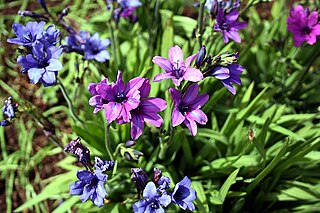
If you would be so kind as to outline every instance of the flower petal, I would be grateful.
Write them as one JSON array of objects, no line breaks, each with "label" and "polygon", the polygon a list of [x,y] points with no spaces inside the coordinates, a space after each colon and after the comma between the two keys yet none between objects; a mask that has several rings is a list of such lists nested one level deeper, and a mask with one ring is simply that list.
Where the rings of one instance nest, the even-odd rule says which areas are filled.
[{"label": "flower petal", "polygon": [[185,93],[183,95],[181,101],[182,104],[187,106],[189,105],[196,99],[199,92],[199,88],[198,84],[191,84],[193,85],[189,86]]},{"label": "flower petal", "polygon": [[199,69],[193,68],[187,68],[185,73],[183,77],[186,80],[193,82],[197,82],[202,80],[203,79],[203,75],[202,73]]},{"label": "flower petal", "polygon": [[181,67],[185,66],[184,65],[184,56],[182,50],[178,45],[177,47],[177,45],[172,47],[169,49],[169,53],[168,56],[171,63],[172,64],[178,64],[180,68]]},{"label": "flower petal", "polygon": [[36,84],[38,83],[42,76],[45,71],[45,69],[34,68],[30,68],[28,71],[28,76],[31,82],[31,83]]},{"label": "flower petal", "polygon": [[170,72],[168,73],[161,73],[155,76],[153,80],[153,82],[157,82],[167,79],[172,78],[172,73]]},{"label": "flower petal", "polygon": [[186,117],[186,120],[185,118],[184,123],[188,128],[192,136],[195,136],[197,133],[197,126],[195,121],[190,118]]},{"label": "flower petal", "polygon": [[180,125],[184,120],[185,122],[185,116],[181,114],[181,113],[177,107],[174,107],[173,111],[172,112],[172,126],[174,127]]},{"label": "flower petal", "polygon": [[139,115],[132,115],[131,124],[131,136],[132,140],[135,140],[140,137],[143,132],[144,128],[144,123],[143,118]]},{"label": "flower petal", "polygon": [[156,57],[153,57],[152,61],[163,69],[167,72],[171,72],[172,68],[172,65],[170,61],[164,58],[159,56],[154,56]]},{"label": "flower petal", "polygon": [[115,120],[115,119],[119,117],[120,114],[123,109],[123,106],[121,104],[114,102],[110,102],[106,105],[105,112],[106,118],[108,122],[109,123],[110,123]]},{"label": "flower petal", "polygon": [[173,88],[170,88],[169,91],[172,97],[172,99],[174,103],[175,106],[178,106],[181,100],[181,98],[182,94],[177,90]]},{"label": "flower petal", "polygon": [[193,120],[200,124],[204,125],[206,124],[208,120],[206,115],[203,111],[199,109],[194,109],[196,110],[192,110],[192,111],[187,113],[186,117],[188,117]]}]

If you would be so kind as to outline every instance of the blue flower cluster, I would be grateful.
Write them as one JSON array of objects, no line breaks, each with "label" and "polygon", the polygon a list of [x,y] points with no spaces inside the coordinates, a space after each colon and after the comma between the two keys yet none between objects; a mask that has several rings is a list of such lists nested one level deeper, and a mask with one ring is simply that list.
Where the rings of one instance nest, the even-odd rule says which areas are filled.
[{"label": "blue flower cluster", "polygon": [[23,68],[21,72],[28,75],[30,82],[36,84],[39,82],[46,86],[50,86],[56,84],[58,71],[63,68],[61,63],[58,59],[62,53],[62,48],[55,46],[59,40],[58,38],[60,33],[58,29],[53,25],[48,26],[44,31],[45,21],[38,22],[29,22],[24,26],[15,22],[12,27],[17,37],[15,38],[11,38],[7,40],[10,43],[17,44],[25,47],[27,51],[27,55],[22,55],[18,57],[17,61]]},{"label": "blue flower cluster", "polygon": [[85,202],[90,198],[93,203],[97,206],[100,207],[104,205],[104,199],[107,194],[104,185],[107,179],[108,175],[103,173],[112,170],[115,164],[113,161],[102,161],[99,157],[95,157],[94,165],[92,165],[90,158],[90,153],[89,149],[82,144],[79,136],[77,139],[73,140],[67,145],[63,148],[66,152],[74,154],[77,156],[79,162],[83,164],[88,170],[82,170],[77,172],[77,177],[79,180],[70,185],[70,194],[75,195],[80,195],[80,201]]},{"label": "blue flower cluster", "polygon": [[172,202],[177,205],[182,209],[191,211],[195,210],[195,206],[192,202],[197,198],[195,190],[191,188],[191,181],[186,175],[181,181],[177,183],[173,190],[170,192],[166,191],[170,188],[170,178],[165,176],[161,176],[161,170],[155,168],[154,173],[153,180],[147,183],[147,174],[140,168],[135,168],[131,170],[133,175],[132,180],[136,185],[139,193],[143,187],[143,199],[133,204],[132,208],[135,213],[146,212],[164,212],[163,207],[167,207]]},{"label": "blue flower cluster", "polygon": [[64,45],[64,50],[67,52],[75,52],[80,54],[83,55],[85,60],[95,60],[101,62],[105,62],[105,61],[110,59],[110,57],[109,53],[106,49],[110,44],[110,40],[108,39],[101,40],[98,33],[94,33],[91,37],[89,32],[84,31],[80,31],[80,33],[70,33],[70,35],[65,38],[65,42],[68,44]]},{"label": "blue flower cluster", "polygon": [[0,126],[7,126],[11,124],[10,120],[11,121],[15,116],[16,111],[17,112],[18,105],[17,103],[13,104],[11,96],[10,98],[9,96],[7,100],[5,100],[5,103],[2,109],[2,113],[8,118],[0,122]]}]

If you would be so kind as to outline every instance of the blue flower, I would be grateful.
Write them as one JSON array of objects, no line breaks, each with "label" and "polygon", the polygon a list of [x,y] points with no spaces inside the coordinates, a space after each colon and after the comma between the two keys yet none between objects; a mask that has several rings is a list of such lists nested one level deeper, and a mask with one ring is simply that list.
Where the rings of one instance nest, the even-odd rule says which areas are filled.
[{"label": "blue flower", "polygon": [[110,44],[110,40],[108,39],[100,40],[99,35],[100,34],[96,33],[88,39],[85,45],[85,48],[84,59],[89,60],[96,60],[100,62],[105,62],[105,61],[110,59],[110,56],[107,50],[106,49]]},{"label": "blue flower", "polygon": [[146,188],[148,176],[144,170],[140,168],[132,168],[131,171],[132,175],[133,175],[131,179],[135,184],[137,188],[138,194],[139,194],[139,196],[141,191]]},{"label": "blue flower", "polygon": [[95,157],[95,161],[94,165],[96,170],[100,170],[102,172],[108,171],[112,170],[115,164],[114,161],[104,161],[99,158],[100,157]]},{"label": "blue flower", "polygon": [[10,120],[11,119],[15,117],[15,113],[17,110],[18,104],[13,104],[12,102],[12,98],[10,97],[9,96],[7,100],[5,100],[5,103],[2,109],[3,114],[7,116]]},{"label": "blue flower", "polygon": [[161,178],[159,179],[157,183],[158,185],[158,191],[162,193],[166,193],[166,191],[170,186],[170,178],[165,176],[161,176]]},{"label": "blue flower", "polygon": [[2,127],[7,126],[11,124],[11,122],[7,120],[4,120],[0,122],[0,126],[4,126]]},{"label": "blue flower", "polygon": [[83,145],[80,141],[81,141],[81,138],[79,137],[74,140],[72,140],[69,144],[64,147],[64,151],[71,153],[77,156],[79,162],[83,164],[87,169],[92,167],[92,164],[90,160],[90,152],[88,148]]},{"label": "blue flower", "polygon": [[236,84],[241,85],[241,80],[239,76],[243,71],[244,69],[241,65],[237,64],[229,64],[231,65],[223,66],[218,66],[216,67],[208,73],[209,76],[213,76],[222,82],[225,87],[234,95],[236,94],[236,90],[234,88],[231,84],[231,83],[235,83]]},{"label": "blue flower", "polygon": [[58,71],[63,68],[61,63],[58,59],[62,53],[62,49],[59,47],[51,46],[47,48],[40,42],[36,42],[31,50],[33,54],[29,54],[25,56],[19,56],[17,61],[23,68],[21,72],[23,73],[27,73],[31,83],[37,84],[39,82],[43,83],[44,86],[50,86],[55,84],[57,80],[56,78]]},{"label": "blue flower", "polygon": [[87,41],[90,37],[90,33],[89,33],[85,31],[80,31],[80,33],[79,34],[73,33],[66,37],[65,40],[67,44],[63,46],[65,47],[66,52],[75,52],[83,55],[85,50],[85,45]]},{"label": "blue flower", "polygon": [[141,200],[137,202],[132,205],[133,211],[136,213],[144,213],[142,212],[151,213],[163,213],[164,211],[163,207],[161,206],[166,207],[171,203],[171,199],[170,195],[164,194],[159,194],[154,183],[152,182],[148,182],[143,192],[143,194],[144,200]]},{"label": "blue flower", "polygon": [[104,204],[104,199],[107,194],[104,185],[106,181],[107,177],[107,175],[102,173],[100,170],[96,170],[95,173],[91,173],[90,171],[86,170],[82,170],[77,172],[77,176],[79,180],[70,185],[70,194],[75,195],[81,195],[80,200],[83,202],[85,202],[90,198],[93,203],[99,207],[103,206]]},{"label": "blue flower", "polygon": [[11,38],[7,39],[7,42],[16,44],[24,46],[29,46],[29,47],[33,46],[34,43],[41,38],[42,38],[42,34],[44,30],[44,28],[45,22],[43,21],[39,22],[29,22],[24,26],[20,24],[16,23],[13,23],[12,27],[17,37],[18,38]]},{"label": "blue flower", "polygon": [[47,27],[46,31],[43,32],[43,35],[41,39],[40,37],[40,40],[44,45],[45,48],[48,48],[50,46],[54,46],[58,41],[59,43],[59,39],[58,39],[60,32],[54,25],[51,25]]},{"label": "blue flower", "polygon": [[172,201],[185,211],[187,209],[192,211],[195,210],[195,205],[191,202],[197,198],[195,190],[190,187],[191,183],[190,179],[186,176],[185,176],[182,181],[178,182],[175,187],[171,195]]}]

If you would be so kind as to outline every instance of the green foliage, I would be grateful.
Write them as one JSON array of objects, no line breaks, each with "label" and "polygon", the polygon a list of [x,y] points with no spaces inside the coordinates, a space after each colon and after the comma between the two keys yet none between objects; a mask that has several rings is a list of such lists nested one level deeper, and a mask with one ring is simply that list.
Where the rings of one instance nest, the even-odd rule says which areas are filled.
[{"label": "green foliage", "polygon": [[[78,196],[69,196],[69,185],[76,180],[76,171],[81,169],[73,156],[57,157],[53,166],[62,170],[51,177],[41,178],[46,157],[64,155],[61,147],[79,135],[90,149],[92,155],[108,159],[109,155],[105,147],[105,120],[103,112],[92,114],[93,108],[87,103],[90,96],[86,88],[90,82],[97,82],[106,77],[111,81],[116,80],[116,70],[122,69],[125,81],[137,76],[152,78],[163,70],[151,62],[153,56],[167,57],[168,49],[175,44],[181,46],[186,56],[198,51],[198,40],[191,35],[197,30],[197,17],[185,17],[187,9],[197,13],[198,9],[192,6],[193,1],[142,1],[144,8],[138,8],[139,21],[133,24],[121,18],[118,26],[109,20],[111,13],[107,10],[105,1],[72,1],[65,0],[58,4],[50,3],[50,10],[57,13],[70,4],[70,12],[66,20],[80,29],[100,33],[101,38],[111,38],[112,45],[108,50],[112,58],[108,65],[95,62],[83,62],[76,53],[64,54],[63,59],[64,70],[58,73],[64,88],[22,86],[13,80],[19,76],[16,71],[21,69],[15,62],[16,56],[10,57],[6,52],[7,44],[0,47],[0,78],[1,103],[9,95],[20,104],[21,111],[11,127],[0,128],[0,178],[5,184],[5,189],[0,192],[5,194],[6,212],[71,212],[76,210],[80,212],[130,212],[132,203],[137,201],[136,190],[130,179],[130,168],[141,167],[151,176],[154,167],[160,168],[175,184],[186,175],[192,180],[192,187],[197,191],[196,212],[320,212],[320,126],[319,122],[320,84],[319,42],[313,46],[292,47],[292,35],[286,30],[286,20],[290,7],[282,0],[266,3],[268,1],[248,1],[241,12],[241,18],[249,21],[249,26],[241,31],[242,43],[224,44],[222,36],[214,33],[207,12],[204,21],[210,25],[201,36],[211,54],[216,55],[225,51],[240,53],[238,63],[247,69],[241,77],[243,85],[237,87],[237,96],[232,96],[218,81],[208,77],[200,83],[201,93],[207,92],[211,98],[203,108],[209,119],[207,125],[199,127],[197,136],[193,138],[185,127],[171,128],[171,98],[168,92],[171,82],[151,83],[150,97],[161,97],[167,101],[168,108],[160,114],[166,121],[161,128],[147,127],[134,148],[145,154],[136,161],[128,161],[117,152],[118,145],[130,139],[130,125],[110,125],[111,148],[116,156],[117,165],[108,178],[108,195],[106,205],[99,209],[90,202],[82,203]],[[26,23],[29,19],[15,15],[16,10],[31,9],[36,2],[24,0],[0,4],[0,9],[11,9],[15,11],[0,18],[0,29],[1,43],[13,35],[10,27],[13,22]],[[13,198],[16,189],[21,191],[24,200],[17,207]],[[52,135],[48,137],[41,130],[53,124]],[[272,10],[262,17],[259,7],[269,6]],[[179,212],[177,208],[169,206],[168,212]],[[250,140],[248,133],[252,130],[254,134]],[[37,5],[35,12],[43,12]],[[79,70],[74,66],[78,62]]]}]

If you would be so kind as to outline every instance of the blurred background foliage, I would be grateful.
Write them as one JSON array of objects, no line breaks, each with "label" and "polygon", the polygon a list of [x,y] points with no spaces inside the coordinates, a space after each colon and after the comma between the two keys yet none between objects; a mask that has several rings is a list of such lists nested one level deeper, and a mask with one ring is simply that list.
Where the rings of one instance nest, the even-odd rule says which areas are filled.
[{"label": "blurred background foliage", "polygon": [[[209,119],[207,125],[199,128],[197,137],[192,137],[185,128],[179,127],[173,130],[170,126],[171,110],[171,100],[168,92],[171,82],[152,83],[150,97],[161,97],[166,99],[169,107],[161,113],[166,123],[159,129],[149,126],[138,140],[135,148],[145,154],[136,161],[127,161],[118,154],[116,168],[108,179],[108,204],[99,209],[90,202],[81,203],[78,196],[69,196],[69,185],[76,180],[76,171],[82,169],[73,156],[66,155],[58,145],[63,146],[79,135],[90,149],[92,154],[104,158],[108,157],[105,147],[105,120],[103,112],[94,115],[88,101],[90,95],[86,86],[91,82],[98,82],[106,76],[114,82],[118,68],[123,71],[125,82],[136,76],[152,78],[161,71],[159,67],[153,65],[151,59],[156,55],[167,57],[168,49],[175,44],[181,46],[186,56],[195,53],[200,47],[198,39],[194,37],[197,28],[198,8],[193,6],[194,1],[177,0],[173,1],[142,0],[143,6],[137,9],[138,22],[134,23],[121,19],[118,26],[112,22],[104,0],[65,1],[47,1],[49,10],[53,13],[60,13],[66,6],[70,6],[70,13],[64,20],[76,29],[99,33],[101,38],[109,38],[113,41],[109,50],[111,57],[110,63],[84,62],[76,53],[64,54],[62,60],[65,69],[58,74],[70,98],[67,102],[58,86],[46,87],[30,84],[26,75],[20,74],[20,68],[16,61],[19,51],[16,46],[7,43],[6,39],[14,36],[11,27],[13,22],[25,24],[30,18],[18,16],[16,12],[28,9],[43,14],[43,10],[35,0],[1,1],[0,6],[0,103],[10,96],[20,105],[20,114],[13,125],[0,129],[0,212],[6,212],[70,212],[74,210],[81,212],[130,212],[132,203],[136,201],[135,187],[130,180],[130,168],[143,167],[151,177],[153,167],[159,168],[176,183],[185,175],[189,176],[198,196],[196,202],[197,212],[320,212],[320,126],[319,122],[320,84],[320,43],[310,46],[293,47],[292,36],[286,29],[286,21],[292,2],[281,0],[271,2],[252,0],[242,2],[241,19],[249,23],[248,27],[241,31],[242,44],[231,42],[224,45],[222,36],[213,32],[209,14],[205,13],[206,28],[201,39],[212,56],[225,51],[241,53],[238,61],[246,70],[241,77],[243,84],[237,88],[237,95],[233,96],[219,82],[211,77],[200,82],[201,91],[209,94],[210,98],[204,109]],[[120,125],[113,124],[110,133],[113,149],[130,139],[130,124]],[[317,1],[300,1],[301,4],[315,8],[320,6]],[[60,25],[61,34],[65,37],[67,33]],[[179,212],[173,206],[167,212]],[[75,119],[76,114],[80,120]]]}]

